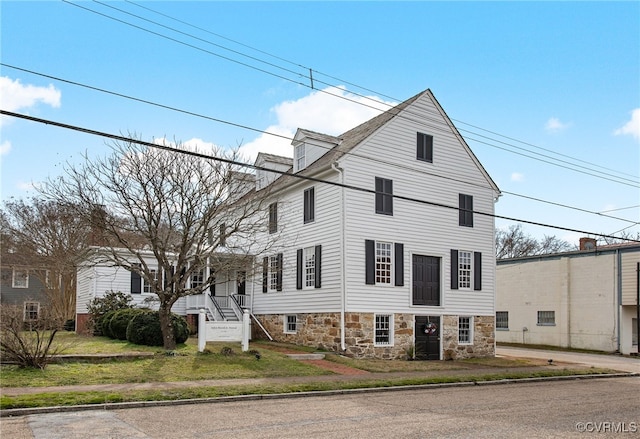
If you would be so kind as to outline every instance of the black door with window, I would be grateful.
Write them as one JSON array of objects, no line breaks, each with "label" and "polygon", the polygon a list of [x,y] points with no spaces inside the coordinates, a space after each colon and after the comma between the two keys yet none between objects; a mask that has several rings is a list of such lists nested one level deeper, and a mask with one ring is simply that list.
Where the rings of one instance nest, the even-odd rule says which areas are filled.
[{"label": "black door with window", "polygon": [[419,255],[413,255],[413,305],[440,306],[440,258],[436,257]]},{"label": "black door with window", "polygon": [[440,332],[441,334],[440,316],[415,316],[415,360],[440,360]]}]

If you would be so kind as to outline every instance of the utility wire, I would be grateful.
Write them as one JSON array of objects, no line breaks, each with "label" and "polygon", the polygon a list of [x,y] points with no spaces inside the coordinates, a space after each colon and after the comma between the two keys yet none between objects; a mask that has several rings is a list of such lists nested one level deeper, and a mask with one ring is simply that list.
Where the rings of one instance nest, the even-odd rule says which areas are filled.
[{"label": "utility wire", "polygon": [[[367,104],[363,102],[357,101],[345,96],[335,94],[328,91],[315,88],[314,87],[268,71],[198,47],[121,20],[116,18],[65,0],[64,2],[132,27],[175,42],[204,52],[241,65],[294,83],[306,87],[361,105],[378,110],[380,107]],[[293,71],[225,47],[147,19],[138,16],[94,0],[94,2],[157,25],[181,34],[232,52],[286,71],[294,74],[300,77],[306,77],[308,75]],[[559,161],[580,168],[610,176],[620,180],[625,180],[632,183],[635,188],[637,184],[636,180],[631,180],[615,175],[606,173],[589,168],[528,150],[525,148],[520,147],[475,133],[471,131],[458,128],[459,129],[509,146],[518,149],[526,151],[533,154],[538,154],[549,159]],[[476,139],[468,137],[470,139],[489,146],[529,158],[595,177],[623,184],[628,184],[621,181],[615,180],[561,165],[507,149]],[[569,157],[575,160],[605,169],[607,168],[549,150],[495,133],[478,127],[475,128],[515,141],[525,144],[562,156]],[[378,101],[366,96],[351,92],[350,94],[373,101],[379,104],[391,106],[390,104]],[[332,87],[336,87],[335,85],[317,80],[315,81]],[[464,122],[460,122],[466,125],[475,126]],[[619,174],[625,174],[620,172],[616,171]],[[299,66],[299,64],[292,64]]]},{"label": "utility wire", "polygon": [[[154,106],[220,123],[225,124],[292,141],[291,137],[265,131],[240,124],[188,111],[139,98],[73,81],[25,69],[0,62],[0,66],[3,66],[50,79],[104,93]],[[487,189],[489,187],[448,176],[444,176],[411,167],[390,162],[373,157],[359,154],[350,151],[344,153],[357,157],[397,168],[440,178]],[[596,212],[555,202],[532,197],[507,191],[501,191],[502,193],[561,207],[575,210],[600,216],[631,223],[634,225],[639,223],[634,221],[623,218],[607,215],[602,212]],[[322,147],[328,150],[331,147]]]},{"label": "utility wire", "polygon": [[[205,29],[142,5],[129,0],[124,0],[128,3],[174,21],[225,40],[290,64],[310,73],[310,78],[313,72],[330,78],[340,82],[394,101],[399,101],[398,99],[379,92],[345,80],[327,74],[262,50]],[[637,178],[638,176],[621,172],[601,165],[583,160],[529,143],[459,120],[451,118],[451,120],[457,123],[463,124],[494,135],[560,156],[603,169]],[[250,58],[282,69],[301,76],[307,75],[287,69],[265,61],[228,48],[200,38],[174,29],[138,16],[134,15],[141,19],[167,28],[199,40]],[[359,97],[372,100],[368,96],[352,93]],[[336,87],[336,85],[323,82],[321,83],[332,87]],[[127,12],[120,9],[114,8],[126,14],[133,15]],[[99,1],[93,0],[95,2],[106,6],[111,7]],[[468,131],[463,129],[458,126],[458,129],[462,131]]]},{"label": "utility wire", "polygon": [[[188,151],[131,138],[58,122],[8,111],[0,109],[0,114],[58,127],[124,142],[133,143],[152,148],[193,156],[203,159],[216,161],[240,167],[271,172],[300,179],[339,187],[355,191],[373,194],[377,194],[376,190],[321,179],[316,177],[306,176],[241,162],[234,160],[217,157],[192,151]],[[428,205],[452,210],[468,212],[478,215],[538,226],[614,239],[620,239],[640,243],[638,239],[624,238],[554,225],[531,221],[463,208],[400,195],[392,194],[393,198],[405,201]]]}]

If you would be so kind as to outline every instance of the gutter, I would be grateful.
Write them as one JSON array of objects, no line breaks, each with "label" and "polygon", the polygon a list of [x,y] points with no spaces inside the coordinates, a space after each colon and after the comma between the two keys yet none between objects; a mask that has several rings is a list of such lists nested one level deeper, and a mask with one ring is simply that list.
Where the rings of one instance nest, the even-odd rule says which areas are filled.
[{"label": "gutter", "polygon": [[[340,347],[342,352],[346,351],[345,338],[345,318],[346,296],[346,281],[345,240],[345,198],[344,194],[345,188],[342,186],[340,189],[340,196],[341,210],[340,225],[341,229],[340,236],[340,248],[341,270],[341,295],[340,318]],[[331,167],[332,169],[340,174],[340,180],[341,184],[344,185],[344,169],[340,168],[337,162],[332,162]]]}]

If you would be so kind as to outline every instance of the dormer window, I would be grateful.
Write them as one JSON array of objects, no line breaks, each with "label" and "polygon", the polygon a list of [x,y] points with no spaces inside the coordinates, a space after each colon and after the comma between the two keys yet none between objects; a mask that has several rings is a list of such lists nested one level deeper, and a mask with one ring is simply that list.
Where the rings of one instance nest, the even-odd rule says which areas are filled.
[{"label": "dormer window", "polygon": [[295,151],[296,169],[298,171],[304,169],[306,166],[306,146],[303,142],[303,144],[298,145],[295,147]]}]

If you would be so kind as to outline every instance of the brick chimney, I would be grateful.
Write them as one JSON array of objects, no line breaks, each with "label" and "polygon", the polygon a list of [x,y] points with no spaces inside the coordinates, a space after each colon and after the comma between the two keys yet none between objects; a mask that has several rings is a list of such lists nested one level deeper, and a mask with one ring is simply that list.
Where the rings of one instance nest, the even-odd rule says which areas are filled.
[{"label": "brick chimney", "polygon": [[579,247],[580,251],[591,251],[596,250],[597,245],[596,244],[596,240],[593,238],[584,237],[579,239]]}]

